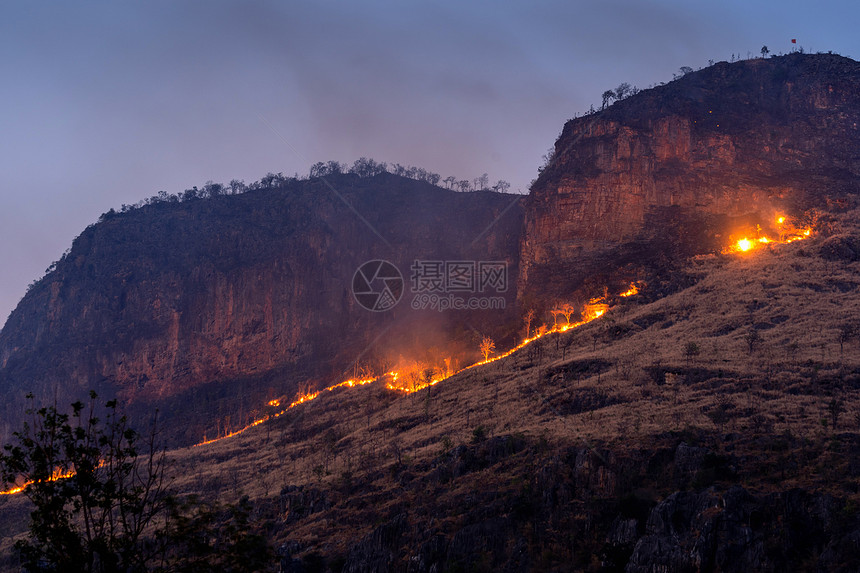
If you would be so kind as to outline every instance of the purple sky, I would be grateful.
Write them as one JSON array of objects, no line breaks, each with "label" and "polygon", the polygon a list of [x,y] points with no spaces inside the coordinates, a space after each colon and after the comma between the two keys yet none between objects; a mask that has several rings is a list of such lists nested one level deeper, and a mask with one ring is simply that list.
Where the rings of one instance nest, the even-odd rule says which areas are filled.
[{"label": "purple sky", "polygon": [[488,1],[366,2],[165,1],[141,2],[2,2],[0,13],[0,321],[4,321],[31,282],[70,245],[74,237],[104,211],[163,191],[176,192],[212,180],[226,183],[235,178],[251,182],[270,172],[306,174],[311,162],[333,159],[350,163],[360,156],[420,166],[442,174],[471,179],[487,171],[492,181],[504,179],[523,192],[566,120],[599,103],[602,91],[626,81],[642,88],[671,78],[678,68],[758,53],[764,43],[774,52],[790,51],[793,36],[807,50],[832,51],[857,58],[860,54],[860,6],[855,0],[815,4],[810,1],[748,2],[644,1]]}]

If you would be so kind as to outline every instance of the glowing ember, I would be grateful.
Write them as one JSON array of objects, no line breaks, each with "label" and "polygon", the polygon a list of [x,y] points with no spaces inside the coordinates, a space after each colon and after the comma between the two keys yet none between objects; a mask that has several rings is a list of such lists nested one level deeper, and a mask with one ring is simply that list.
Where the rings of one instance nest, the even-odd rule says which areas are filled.
[{"label": "glowing ember", "polygon": [[753,247],[753,243],[746,238],[738,240],[736,246],[738,251],[745,252],[751,250]]},{"label": "glowing ember", "polygon": [[619,294],[620,297],[627,297],[632,296],[638,294],[639,290],[638,285],[637,287],[636,283],[631,283],[627,291],[624,292]]},{"label": "glowing ember", "polygon": [[754,249],[762,244],[785,244],[810,237],[812,232],[812,228],[802,228],[794,226],[785,216],[779,215],[775,220],[779,233],[779,238],[775,239],[762,234],[762,229],[758,226],[756,230],[757,238],[744,237],[736,241],[722,251],[724,253],[736,253],[747,252]]}]

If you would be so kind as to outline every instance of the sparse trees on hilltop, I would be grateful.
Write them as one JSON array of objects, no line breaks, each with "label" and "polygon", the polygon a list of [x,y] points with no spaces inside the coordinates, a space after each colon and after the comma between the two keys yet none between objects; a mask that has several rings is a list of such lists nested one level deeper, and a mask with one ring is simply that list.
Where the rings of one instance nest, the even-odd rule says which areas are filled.
[{"label": "sparse trees on hilltop", "polygon": [[[348,166],[337,161],[317,162],[310,166],[307,177],[300,177],[297,172],[292,178],[281,173],[268,173],[259,180],[248,185],[244,181],[233,179],[226,185],[208,180],[200,189],[196,186],[174,195],[161,190],[155,195],[133,204],[122,204],[119,213],[126,213],[150,205],[185,202],[203,199],[213,199],[229,195],[237,195],[252,191],[268,191],[287,188],[293,182],[339,175],[347,173],[362,178],[374,177],[384,173],[391,173],[398,176],[425,182],[435,186],[443,182],[446,188],[463,192],[489,189],[489,175],[485,173],[474,179],[474,185],[468,179],[458,180],[455,176],[451,175],[443,179],[440,174],[415,166],[406,166],[396,163],[390,166],[384,162],[378,162],[371,158],[361,157]],[[491,189],[504,193],[510,188],[510,184],[500,179]],[[117,211],[112,209],[100,216],[99,221],[103,222],[117,215]]]},{"label": "sparse trees on hilltop", "polygon": [[474,188],[476,190],[486,190],[488,186],[489,182],[489,178],[487,172],[478,177],[473,180]]},{"label": "sparse trees on hilltop", "polygon": [[615,99],[619,101],[629,96],[633,92],[633,88],[628,82],[622,82],[619,86],[615,88]]},{"label": "sparse trees on hilltop", "polygon": [[601,110],[605,109],[608,106],[609,102],[615,98],[615,92],[612,90],[605,90],[602,95],[602,103]]},{"label": "sparse trees on hilltop", "polygon": [[501,193],[506,193],[510,187],[509,183],[503,180],[500,180],[491,188],[495,191]]},{"label": "sparse trees on hilltop", "polygon": [[355,161],[348,171],[361,177],[372,177],[387,172],[387,166],[384,162],[378,164],[375,160],[362,157]]}]

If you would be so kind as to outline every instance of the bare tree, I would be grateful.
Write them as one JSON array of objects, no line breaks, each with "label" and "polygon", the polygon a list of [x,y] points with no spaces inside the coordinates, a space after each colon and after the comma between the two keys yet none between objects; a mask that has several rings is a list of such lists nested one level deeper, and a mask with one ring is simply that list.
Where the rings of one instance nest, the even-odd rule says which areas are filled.
[{"label": "bare tree", "polygon": [[748,333],[744,337],[744,339],[747,344],[750,356],[762,342],[762,338],[758,331],[753,328],[751,328]]},{"label": "bare tree", "polygon": [[538,172],[540,173],[550,166],[555,158],[556,152],[555,147],[550,147],[546,153],[542,156],[543,164],[538,168]]},{"label": "bare tree", "polygon": [[558,316],[563,314],[560,305],[557,305],[557,306],[553,308],[549,311],[553,317],[554,321],[554,328],[558,326],[557,322]]},{"label": "bare tree", "polygon": [[245,185],[244,181],[234,179],[230,181],[229,185],[232,194],[236,195],[237,194],[244,193],[247,189]]},{"label": "bare tree", "polygon": [[567,351],[573,343],[575,337],[571,334],[568,334],[565,340],[562,345],[562,360],[564,360],[566,356]]},{"label": "bare tree", "polygon": [[569,326],[571,315],[577,310],[574,306],[567,302],[565,302],[557,309],[565,318]]},{"label": "bare tree", "polygon": [[480,350],[484,358],[484,361],[488,360],[490,354],[495,353],[495,345],[493,340],[488,336],[484,336],[480,345]]},{"label": "bare tree", "polygon": [[510,188],[510,184],[504,180],[500,180],[493,186],[493,190],[500,193],[505,193]]},{"label": "bare tree", "polygon": [[526,338],[530,338],[530,332],[531,324],[534,318],[535,314],[534,309],[529,309],[524,318],[526,329]]},{"label": "bare tree", "polygon": [[474,179],[473,182],[475,190],[483,190],[487,189],[489,182],[489,178],[487,173],[485,173],[480,176]]},{"label": "bare tree", "polygon": [[372,177],[387,171],[387,165],[384,163],[377,163],[375,160],[362,157],[355,161],[349,170],[349,173],[357,174],[361,178]]}]

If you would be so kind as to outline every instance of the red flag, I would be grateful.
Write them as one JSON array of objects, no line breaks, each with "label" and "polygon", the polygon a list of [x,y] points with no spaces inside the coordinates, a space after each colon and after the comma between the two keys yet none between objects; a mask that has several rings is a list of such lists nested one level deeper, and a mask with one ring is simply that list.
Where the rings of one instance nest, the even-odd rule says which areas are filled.
[{"label": "red flag", "polygon": [[797,40],[796,39],[792,39],[791,42],[792,44],[796,44],[797,42]]}]

